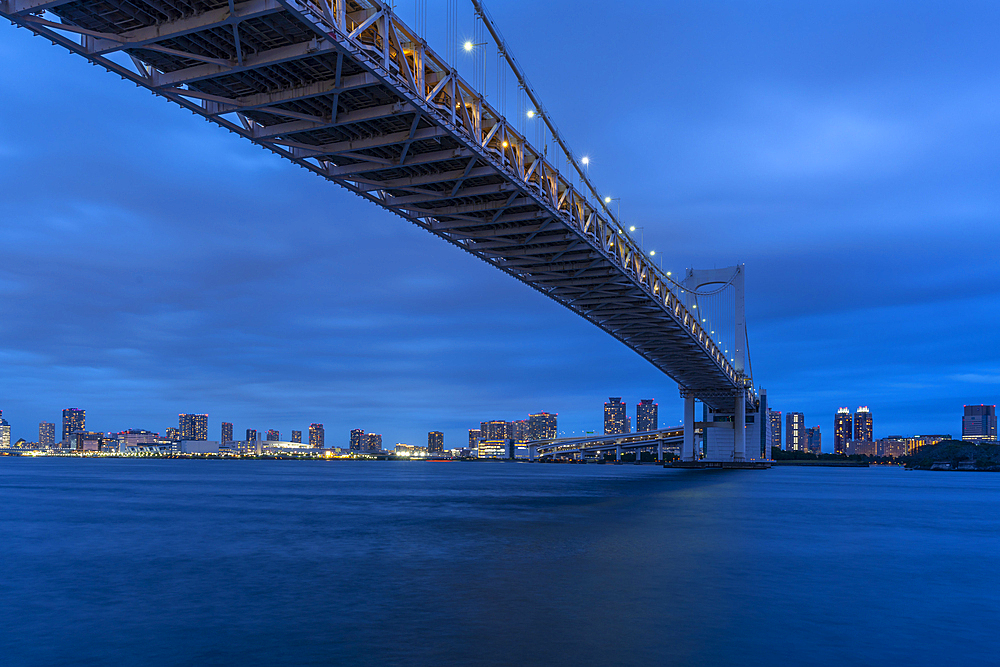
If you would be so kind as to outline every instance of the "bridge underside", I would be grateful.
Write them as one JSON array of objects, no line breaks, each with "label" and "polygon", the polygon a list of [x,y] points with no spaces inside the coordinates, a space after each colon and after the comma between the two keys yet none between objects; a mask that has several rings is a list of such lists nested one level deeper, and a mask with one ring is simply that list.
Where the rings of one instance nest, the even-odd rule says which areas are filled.
[{"label": "bridge underside", "polygon": [[673,283],[649,261],[601,203],[584,194],[385,6],[376,1],[274,0],[77,0],[73,1],[3,0],[0,11],[8,19],[401,216],[483,260],[555,300],[617,338],[711,407],[729,406],[746,382],[675,293]]}]

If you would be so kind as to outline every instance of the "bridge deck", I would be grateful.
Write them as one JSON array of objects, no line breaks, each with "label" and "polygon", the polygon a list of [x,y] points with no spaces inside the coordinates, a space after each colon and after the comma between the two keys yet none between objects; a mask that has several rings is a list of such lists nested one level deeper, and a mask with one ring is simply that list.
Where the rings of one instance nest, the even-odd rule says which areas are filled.
[{"label": "bridge deck", "polygon": [[1,0],[0,14],[18,24],[397,214],[500,269],[574,311],[627,345],[712,407],[731,407],[734,394],[747,383],[675,293],[676,284],[652,264],[604,206],[583,194],[385,5],[375,0],[79,0]]}]

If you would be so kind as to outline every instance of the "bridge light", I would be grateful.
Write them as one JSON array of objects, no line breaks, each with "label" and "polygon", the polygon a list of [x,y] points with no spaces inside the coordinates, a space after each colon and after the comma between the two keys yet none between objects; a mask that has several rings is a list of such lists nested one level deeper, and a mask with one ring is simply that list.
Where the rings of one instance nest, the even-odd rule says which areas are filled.
[{"label": "bridge light", "polygon": [[464,50],[468,52],[472,50],[474,45],[471,41],[466,41],[463,46]]},{"label": "bridge light", "polygon": [[610,204],[612,200],[613,199],[609,196],[605,196],[604,200],[606,204]]},{"label": "bridge light", "polygon": [[651,251],[650,252],[650,256],[655,256],[655,250]]},{"label": "bridge light", "polygon": [[509,144],[507,141],[503,141],[502,143],[502,147],[505,148],[506,148],[510,145]]},{"label": "bridge light", "polygon": [[667,276],[671,276],[672,274],[669,270],[666,274]]},{"label": "bridge light", "polygon": [[[535,110],[528,110],[527,112],[527,116],[529,119],[534,118],[535,114]],[[586,164],[587,158],[584,158],[584,164]]]},{"label": "bridge light", "polygon": [[636,228],[633,224],[633,226],[630,226],[629,231],[633,232],[637,229]]}]

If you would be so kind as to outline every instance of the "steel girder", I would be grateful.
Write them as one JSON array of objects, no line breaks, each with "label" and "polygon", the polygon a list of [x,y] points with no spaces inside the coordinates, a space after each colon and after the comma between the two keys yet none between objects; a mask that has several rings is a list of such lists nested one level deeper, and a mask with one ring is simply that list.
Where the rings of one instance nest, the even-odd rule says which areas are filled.
[{"label": "steel girder", "polygon": [[443,60],[381,0],[76,0],[66,1],[0,0],[0,15],[393,212],[487,262],[574,311],[630,347],[677,382],[683,393],[692,393],[714,407],[729,406],[737,392],[752,390],[672,289],[670,279],[652,264],[599,201],[595,206]]}]

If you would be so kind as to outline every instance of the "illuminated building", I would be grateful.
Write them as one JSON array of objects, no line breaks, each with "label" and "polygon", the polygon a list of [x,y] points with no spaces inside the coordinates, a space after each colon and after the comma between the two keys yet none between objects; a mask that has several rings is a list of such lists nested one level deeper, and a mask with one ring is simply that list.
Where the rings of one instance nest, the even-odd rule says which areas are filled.
[{"label": "illuminated building", "polygon": [[276,442],[281,440],[279,430],[269,429],[266,435],[266,441]]},{"label": "illuminated building", "polygon": [[10,427],[8,422],[0,416],[0,448],[9,448],[11,444]]},{"label": "illuminated building", "polygon": [[63,409],[62,430],[62,442],[65,446],[69,446],[69,435],[74,431],[85,431],[86,427],[85,410],[75,408]]},{"label": "illuminated building", "polygon": [[995,441],[997,437],[997,421],[995,405],[965,405],[962,423],[962,440],[983,441]]},{"label": "illuminated building", "polygon": [[246,442],[253,442],[258,440],[258,434],[256,429],[246,429]]},{"label": "illuminated building", "polygon": [[139,445],[155,443],[159,438],[159,434],[144,430],[129,429],[130,430],[118,433],[117,439],[123,452],[127,447],[135,447]]},{"label": "illuminated building", "polygon": [[226,443],[233,442],[233,424],[228,422],[222,422],[221,427],[221,443]]},{"label": "illuminated building", "polygon": [[859,407],[855,413],[853,419],[853,426],[854,440],[858,441],[867,442],[873,441],[873,422],[871,413],[867,407]]},{"label": "illuminated building", "polygon": [[382,434],[368,433],[366,436],[366,450],[372,452],[382,452]]},{"label": "illuminated building", "polygon": [[441,432],[428,432],[428,439],[427,450],[429,454],[442,453],[444,449],[444,434]]},{"label": "illuminated building", "polygon": [[776,411],[768,410],[768,417],[770,424],[771,436],[770,445],[772,448],[776,447],[781,450],[782,446],[782,415],[781,411]]},{"label": "illuminated building", "polygon": [[822,451],[821,444],[821,434],[819,425],[814,427],[805,429],[804,436],[803,450],[819,455]]},{"label": "illuminated building", "polygon": [[849,440],[844,443],[844,453],[847,455],[861,455],[873,457],[877,455],[877,443],[870,440]]},{"label": "illuminated building", "polygon": [[427,448],[420,446],[413,446],[403,443],[396,443],[394,450],[394,454],[399,457],[422,458],[427,456]]},{"label": "illuminated building", "polygon": [[42,422],[39,425],[39,446],[45,448],[52,448],[55,444],[54,436],[55,432],[55,427],[54,423]]},{"label": "illuminated building", "polygon": [[481,439],[497,440],[502,439],[506,439],[510,437],[510,423],[505,421],[497,420],[486,422],[482,422],[480,427],[481,435]]},{"label": "illuminated building", "polygon": [[290,442],[298,443],[302,444],[302,432],[299,430],[292,430],[291,435]]},{"label": "illuminated building", "polygon": [[180,439],[193,441],[202,440],[207,441],[208,431],[208,414],[179,414],[179,423]]},{"label": "illuminated building", "polygon": [[478,458],[485,459],[506,459],[510,458],[511,448],[510,440],[504,439],[488,440],[484,439],[479,442],[478,447]]},{"label": "illuminated building", "polygon": [[325,448],[325,436],[324,425],[321,423],[312,423],[309,428],[309,446],[316,448]]},{"label": "illuminated building", "polygon": [[609,401],[604,404],[604,435],[623,434],[628,433],[627,419],[627,406],[622,402],[620,397],[609,397]]},{"label": "illuminated building", "polygon": [[361,451],[365,448],[364,429],[355,429],[350,431],[350,443],[349,447],[351,451]]},{"label": "illuminated building", "polygon": [[480,429],[469,429],[469,448],[473,450],[478,449],[478,443],[481,437],[481,433],[482,433]]},{"label": "illuminated building", "polygon": [[636,432],[646,432],[658,430],[658,406],[653,399],[642,399],[636,407]]},{"label": "illuminated building", "polygon": [[853,439],[853,418],[848,408],[839,408],[835,415],[834,430],[834,452],[838,454],[844,454],[844,443],[848,440]]},{"label": "illuminated building", "polygon": [[804,413],[797,412],[788,412],[785,417],[785,451],[804,451]]},{"label": "illuminated building", "polygon": [[[529,414],[529,440],[555,439],[557,436],[557,414],[544,412],[534,414]],[[470,447],[473,447],[471,440]]]},{"label": "illuminated building", "polygon": [[178,442],[182,440],[181,433],[178,428],[170,427],[165,428],[165,438],[170,441],[174,442]]},{"label": "illuminated building", "polygon": [[104,435],[98,432],[76,431],[70,434],[70,448],[77,451],[100,451],[104,443]]},{"label": "illuminated building", "polygon": [[522,444],[528,442],[530,438],[529,433],[530,431],[529,420],[518,420],[516,421],[510,422],[509,435],[508,437],[514,442]]}]

